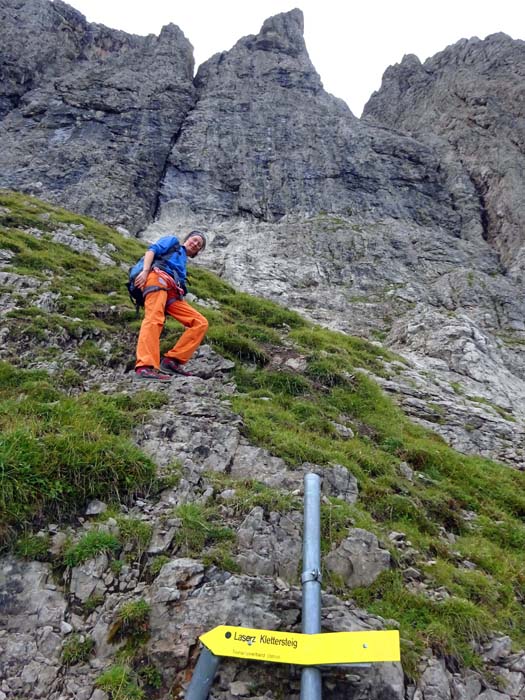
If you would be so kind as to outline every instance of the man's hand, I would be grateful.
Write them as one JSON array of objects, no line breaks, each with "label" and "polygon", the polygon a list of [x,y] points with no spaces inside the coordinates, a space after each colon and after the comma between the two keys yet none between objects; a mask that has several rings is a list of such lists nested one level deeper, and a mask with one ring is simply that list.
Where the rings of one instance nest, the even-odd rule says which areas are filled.
[{"label": "man's hand", "polygon": [[144,267],[142,271],[136,276],[134,283],[138,288],[143,289],[146,283],[147,278],[152,266],[154,260],[155,254],[152,250],[148,250],[144,257]]},{"label": "man's hand", "polygon": [[142,290],[146,284],[147,278],[149,273],[149,269],[147,272],[146,270],[142,270],[137,276],[134,281],[135,286],[141,289]]}]

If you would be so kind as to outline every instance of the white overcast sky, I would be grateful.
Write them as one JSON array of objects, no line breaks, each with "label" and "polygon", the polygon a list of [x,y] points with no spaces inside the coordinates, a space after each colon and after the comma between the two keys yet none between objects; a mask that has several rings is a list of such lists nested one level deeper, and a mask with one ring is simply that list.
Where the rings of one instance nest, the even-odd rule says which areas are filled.
[{"label": "white overcast sky", "polygon": [[158,34],[163,25],[172,22],[178,25],[194,47],[196,68],[216,52],[230,49],[241,37],[257,33],[267,17],[299,7],[303,11],[305,19],[305,40],[310,57],[327,91],[344,100],[356,116],[360,116],[364,105],[374,90],[380,87],[383,72],[390,65],[400,62],[404,54],[415,53],[422,61],[462,38],[480,37],[502,31],[517,39],[525,39],[525,4],[520,0],[438,0],[431,3],[420,0],[139,0],[71,0],[69,4],[81,11],[89,21],[141,35]]}]

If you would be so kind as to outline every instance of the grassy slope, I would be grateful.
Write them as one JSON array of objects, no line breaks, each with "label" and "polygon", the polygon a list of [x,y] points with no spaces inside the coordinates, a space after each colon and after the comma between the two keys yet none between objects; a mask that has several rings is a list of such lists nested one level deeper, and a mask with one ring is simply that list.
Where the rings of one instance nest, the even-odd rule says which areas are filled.
[{"label": "grassy slope", "polygon": [[[381,576],[371,588],[350,592],[337,580],[330,581],[334,591],[353,598],[374,613],[400,621],[405,671],[415,673],[418,655],[428,646],[467,665],[478,665],[470,643],[494,630],[511,635],[517,646],[525,646],[525,488],[525,475],[486,459],[464,456],[449,448],[440,437],[411,423],[360,368],[377,373],[388,372],[388,352],[361,340],[315,327],[275,304],[239,293],[209,272],[193,270],[190,289],[201,299],[216,300],[217,308],[202,308],[210,323],[209,341],[221,353],[235,360],[239,394],[233,398],[235,410],[242,414],[248,439],[283,458],[292,468],[306,461],[324,465],[336,463],[346,466],[359,480],[360,500],[354,507],[336,500],[323,507],[323,546],[326,550],[353,525],[367,528],[386,541],[390,530],[405,532],[416,552],[410,563],[420,569],[431,587],[445,587],[452,596],[440,603],[406,589],[399,566]],[[17,194],[0,192],[0,248],[14,251],[8,270],[52,282],[51,289],[61,292],[58,310],[49,314],[32,305],[39,292],[18,298],[18,308],[8,313],[11,332],[3,353],[9,362],[0,367],[1,410],[0,479],[0,533],[8,534],[21,525],[71,512],[95,495],[102,499],[146,488],[153,475],[153,465],[129,443],[129,432],[140,406],[153,404],[158,398],[103,397],[95,393],[79,393],[82,376],[91,365],[109,363],[119,367],[129,359],[138,324],[127,298],[124,269],[143,253],[141,245],[94,221]],[[92,257],[51,241],[52,233],[63,224],[81,224],[74,234],[103,245],[110,242],[116,267],[102,266]],[[31,350],[31,360],[63,357],[59,337],[76,350],[52,376],[13,368],[27,363],[23,350]],[[306,370],[301,374],[275,365],[273,357],[285,353],[306,357]],[[351,425],[356,437],[343,440],[333,423]],[[415,479],[407,480],[398,466],[404,460],[415,470]],[[439,535],[441,527],[456,537],[454,545]],[[164,342],[171,345],[177,330],[171,325]],[[100,349],[107,339],[113,346],[109,357]],[[466,558],[477,566],[472,570],[461,565]],[[111,473],[106,466],[116,461],[120,467]],[[37,238],[27,229],[39,229],[43,237]]]}]

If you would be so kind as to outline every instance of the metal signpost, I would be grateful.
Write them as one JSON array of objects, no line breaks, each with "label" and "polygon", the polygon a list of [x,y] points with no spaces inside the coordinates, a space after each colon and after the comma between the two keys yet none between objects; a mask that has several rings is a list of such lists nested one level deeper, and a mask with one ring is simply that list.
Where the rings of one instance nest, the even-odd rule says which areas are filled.
[{"label": "metal signpost", "polygon": [[[304,515],[303,538],[303,569],[301,578],[302,588],[302,631],[305,635],[318,634],[321,630],[321,572],[320,549],[320,477],[316,474],[311,473],[304,476]],[[319,669],[312,666],[302,670],[301,679],[301,700],[320,700],[322,696],[321,674]]]},{"label": "metal signpost", "polygon": [[285,663],[303,666],[301,681],[301,700],[322,700],[321,672],[318,666],[344,664],[369,664],[375,662],[400,661],[399,631],[376,631],[321,633],[320,513],[320,477],[315,474],[306,474],[304,482],[305,491],[302,588],[302,633],[292,633],[222,625],[200,636],[203,647],[186,694],[186,700],[207,700],[220,659],[223,656],[278,663]]},{"label": "metal signpost", "polygon": [[201,652],[193,674],[192,679],[185,695],[186,700],[207,700],[209,692],[213,683],[214,677],[217,670],[220,658],[204,647]]}]

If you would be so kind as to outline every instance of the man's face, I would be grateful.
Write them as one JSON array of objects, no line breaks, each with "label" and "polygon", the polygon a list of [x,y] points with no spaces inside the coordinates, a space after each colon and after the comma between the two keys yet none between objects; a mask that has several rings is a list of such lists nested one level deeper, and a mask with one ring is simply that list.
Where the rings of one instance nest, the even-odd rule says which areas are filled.
[{"label": "man's face", "polygon": [[195,235],[190,237],[184,244],[188,256],[192,258],[196,256],[203,247],[203,239],[199,236]]}]

